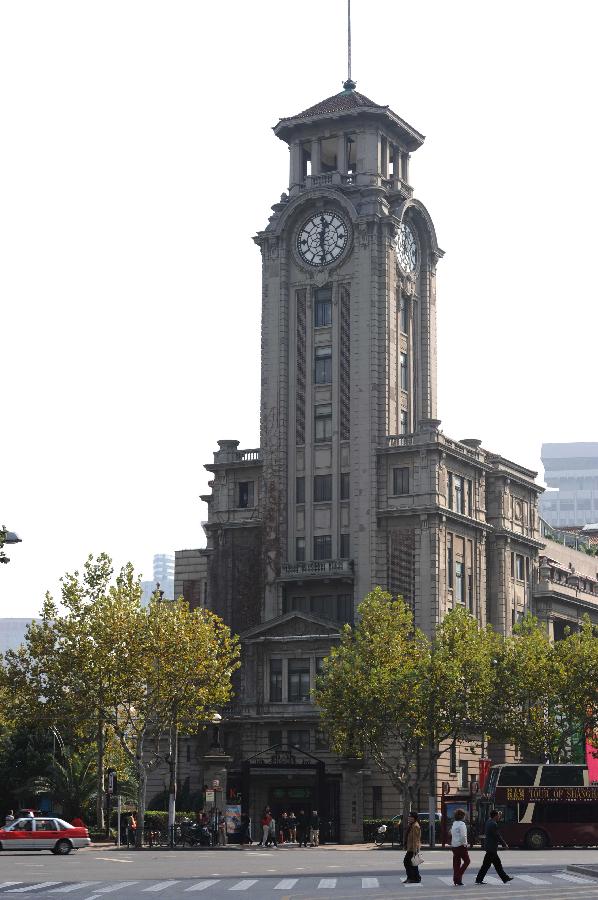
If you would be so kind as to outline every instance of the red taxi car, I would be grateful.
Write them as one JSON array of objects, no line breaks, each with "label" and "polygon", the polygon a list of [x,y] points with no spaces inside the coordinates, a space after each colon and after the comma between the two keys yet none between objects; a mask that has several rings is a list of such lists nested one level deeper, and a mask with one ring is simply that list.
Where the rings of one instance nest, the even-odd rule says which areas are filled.
[{"label": "red taxi car", "polygon": [[0,850],[50,850],[56,854],[64,855],[70,853],[72,849],[78,849],[91,844],[87,828],[74,826],[61,819],[54,817],[27,817],[17,819],[10,825],[0,828]]}]

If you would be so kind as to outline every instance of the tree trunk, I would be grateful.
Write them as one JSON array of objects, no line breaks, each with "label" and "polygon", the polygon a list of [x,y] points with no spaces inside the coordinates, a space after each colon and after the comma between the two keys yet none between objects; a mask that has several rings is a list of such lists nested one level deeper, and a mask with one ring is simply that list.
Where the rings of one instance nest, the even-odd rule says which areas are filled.
[{"label": "tree trunk", "polygon": [[[98,831],[104,830],[104,768],[105,746],[105,725],[101,717],[98,721],[96,738],[97,746],[97,773],[96,822]],[[108,821],[107,828],[111,824]]]},{"label": "tree trunk", "polygon": [[169,739],[169,791],[168,814],[168,828],[169,842],[172,843],[174,830],[176,807],[177,773],[178,751],[178,730],[176,726],[172,726],[170,730]]},{"label": "tree trunk", "polygon": [[143,757],[143,737],[139,737],[137,744],[137,769],[139,782],[138,787],[137,820],[137,828],[135,844],[135,849],[142,849],[143,845],[144,825],[146,796],[147,778],[147,769]]}]

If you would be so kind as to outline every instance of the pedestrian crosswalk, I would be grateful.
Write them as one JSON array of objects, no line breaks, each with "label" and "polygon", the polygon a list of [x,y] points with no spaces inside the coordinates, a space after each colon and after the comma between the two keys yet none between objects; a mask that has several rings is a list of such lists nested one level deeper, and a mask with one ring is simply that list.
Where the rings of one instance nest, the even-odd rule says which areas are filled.
[{"label": "pedestrian crosswalk", "polygon": [[[24,900],[28,894],[45,895],[64,894],[70,894],[69,900],[102,900],[105,895],[114,894],[117,900],[120,893],[126,897],[143,893],[170,896],[199,892],[210,898],[215,893],[241,892],[249,896],[259,897],[266,893],[283,898],[282,892],[333,891],[344,888],[367,898],[367,892],[384,890],[398,892],[415,888],[431,888],[442,885],[453,888],[452,876],[436,874],[430,871],[425,873],[420,884],[404,884],[400,873],[373,876],[341,875],[326,877],[314,875],[299,875],[295,877],[263,876],[249,878],[221,877],[203,878],[197,881],[188,879],[171,879],[159,881],[135,880],[115,882],[63,882],[51,881],[32,883],[13,881],[0,883],[0,897],[4,894],[21,894]],[[598,878],[562,871],[527,873],[511,873],[513,877],[512,888],[528,889],[530,898],[536,888],[573,888],[585,886],[598,889]],[[503,882],[494,875],[487,874],[484,883],[490,887],[499,886],[503,888]],[[464,880],[465,884],[473,884],[475,876],[467,874]]]}]

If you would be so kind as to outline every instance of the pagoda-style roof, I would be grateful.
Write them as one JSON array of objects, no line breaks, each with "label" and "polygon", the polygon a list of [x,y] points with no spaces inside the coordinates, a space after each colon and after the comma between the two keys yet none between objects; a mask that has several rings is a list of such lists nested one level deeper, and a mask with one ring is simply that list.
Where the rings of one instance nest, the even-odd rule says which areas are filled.
[{"label": "pagoda-style roof", "polygon": [[416,150],[423,142],[425,137],[403,120],[387,106],[378,104],[356,90],[355,81],[345,81],[344,90],[319,102],[292,116],[281,118],[273,130],[277,136],[286,141],[294,140],[298,131],[309,125],[318,123],[327,119],[336,119],[366,115],[384,119],[390,131],[394,131],[403,144],[410,150]]}]

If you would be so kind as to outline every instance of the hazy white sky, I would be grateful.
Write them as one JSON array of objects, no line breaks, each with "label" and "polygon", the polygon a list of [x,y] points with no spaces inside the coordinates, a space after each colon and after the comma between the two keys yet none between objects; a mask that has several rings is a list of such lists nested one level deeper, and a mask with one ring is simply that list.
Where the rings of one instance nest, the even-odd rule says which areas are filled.
[{"label": "hazy white sky", "polygon": [[[209,477],[203,468],[221,438],[237,438],[245,448],[258,444],[260,301],[260,256],[250,237],[266,225],[271,205],[287,187],[288,150],[270,131],[280,116],[291,115],[340,90],[346,74],[345,0],[231,0],[227,3],[177,0],[4,0],[0,4],[0,357],[2,365],[0,523],[20,532],[24,543],[8,550],[13,562],[0,568],[0,616],[32,615],[63,572],[78,567],[88,553],[105,550],[150,577],[152,554],[203,545],[201,494]],[[353,75],[362,93],[390,107],[428,137],[411,162],[411,182],[433,216],[445,259],[438,265],[439,414],[450,437],[480,437],[486,446],[536,469],[542,440],[596,440],[594,391],[596,354],[595,219],[597,200],[595,57],[598,6],[594,1],[353,0]]]}]

